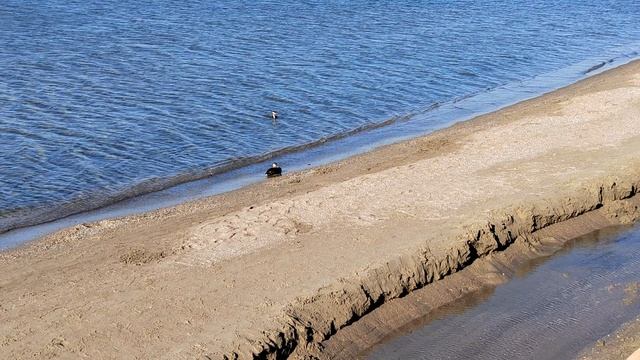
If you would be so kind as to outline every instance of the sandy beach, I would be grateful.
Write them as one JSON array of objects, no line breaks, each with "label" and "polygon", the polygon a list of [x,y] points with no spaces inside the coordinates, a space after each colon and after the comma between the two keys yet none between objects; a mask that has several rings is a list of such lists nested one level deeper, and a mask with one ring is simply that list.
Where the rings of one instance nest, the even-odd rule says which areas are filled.
[{"label": "sandy beach", "polygon": [[322,344],[351,323],[385,303],[468,266],[476,260],[510,248],[540,242],[540,230],[598,210],[602,226],[635,221],[638,214],[635,196],[640,183],[640,62],[636,61],[554,92],[454,126],[425,137],[381,148],[337,163],[273,179],[240,190],[144,214],[76,226],[0,255],[0,358],[185,359],[325,357]]}]

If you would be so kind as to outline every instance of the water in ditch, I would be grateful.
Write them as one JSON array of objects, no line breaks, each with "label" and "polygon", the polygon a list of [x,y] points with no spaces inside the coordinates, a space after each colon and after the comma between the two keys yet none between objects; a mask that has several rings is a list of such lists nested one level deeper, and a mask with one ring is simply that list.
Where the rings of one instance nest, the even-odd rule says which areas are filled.
[{"label": "water in ditch", "polygon": [[373,359],[573,359],[584,349],[640,314],[640,227],[605,229],[576,239],[552,256],[534,261],[521,268],[511,281],[494,289],[473,293],[434,313],[429,314],[390,340],[373,348],[367,357]]}]

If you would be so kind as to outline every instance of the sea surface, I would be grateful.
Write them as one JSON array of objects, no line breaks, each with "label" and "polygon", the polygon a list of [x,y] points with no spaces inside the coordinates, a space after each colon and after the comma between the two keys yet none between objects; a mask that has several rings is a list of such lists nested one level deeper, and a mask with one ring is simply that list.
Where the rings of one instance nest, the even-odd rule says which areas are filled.
[{"label": "sea surface", "polygon": [[[289,151],[299,151],[345,135],[366,137],[368,129],[392,123],[420,124],[419,129],[435,128],[453,120],[426,115],[445,105],[454,106],[468,99],[491,104],[492,92],[570,67],[576,76],[607,67],[609,63],[637,57],[640,46],[640,2],[635,0],[539,1],[216,1],[2,0],[0,4],[0,231],[47,221],[264,160]],[[272,109],[281,114],[275,123],[268,116]]]}]

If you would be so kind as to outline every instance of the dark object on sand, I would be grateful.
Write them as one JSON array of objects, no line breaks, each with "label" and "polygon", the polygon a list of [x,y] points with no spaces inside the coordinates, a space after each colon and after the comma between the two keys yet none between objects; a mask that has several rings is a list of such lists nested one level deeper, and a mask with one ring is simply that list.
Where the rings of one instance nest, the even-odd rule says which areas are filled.
[{"label": "dark object on sand", "polygon": [[275,111],[271,111],[270,117],[271,115],[272,120],[276,120],[278,117],[278,113]]},{"label": "dark object on sand", "polygon": [[266,172],[267,177],[274,177],[281,176],[282,172],[281,166],[280,168],[277,163],[273,163],[271,168],[269,168]]}]

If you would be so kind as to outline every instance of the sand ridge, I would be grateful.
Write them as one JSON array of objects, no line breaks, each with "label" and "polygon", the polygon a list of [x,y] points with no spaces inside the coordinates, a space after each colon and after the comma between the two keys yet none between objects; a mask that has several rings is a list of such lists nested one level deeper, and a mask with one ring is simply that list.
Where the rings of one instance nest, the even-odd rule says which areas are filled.
[{"label": "sand ridge", "polygon": [[630,212],[613,204],[636,193],[640,181],[640,63],[635,62],[550,94],[430,135],[320,168],[294,174],[226,194],[146,214],[78,226],[0,256],[0,357],[181,358],[247,358],[257,356],[322,357],[320,344],[340,329],[382,303],[458,270],[476,258],[506,247],[546,226],[606,206],[613,218]]}]

